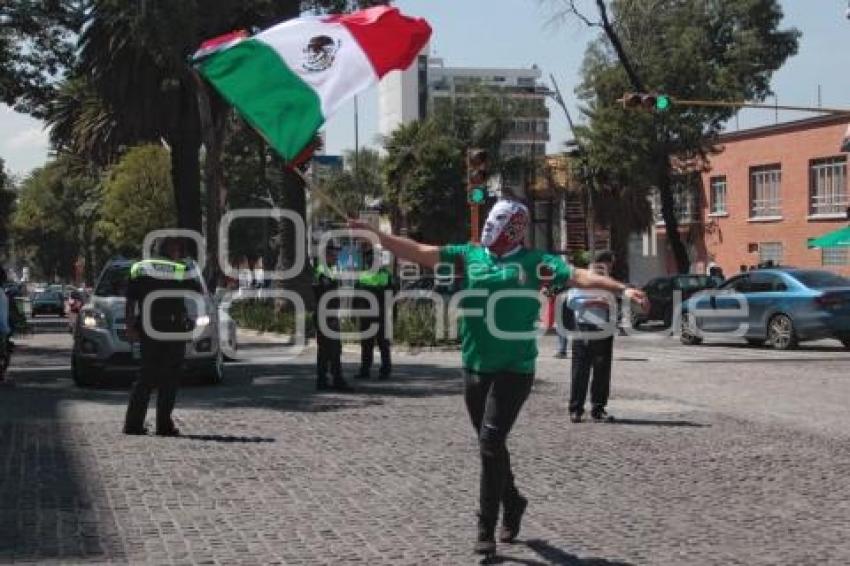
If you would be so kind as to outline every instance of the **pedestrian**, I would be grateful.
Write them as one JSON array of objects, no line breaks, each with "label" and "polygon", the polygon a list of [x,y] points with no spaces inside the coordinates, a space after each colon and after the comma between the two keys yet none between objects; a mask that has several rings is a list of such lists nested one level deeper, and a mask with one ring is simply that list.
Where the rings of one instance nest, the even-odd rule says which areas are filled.
[{"label": "pedestrian", "polygon": [[[361,335],[361,363],[359,371],[356,375],[356,379],[369,379],[371,367],[373,363],[374,348],[377,343],[380,352],[381,364],[378,376],[379,381],[389,379],[392,367],[390,338],[387,333],[392,315],[392,294],[396,290],[393,276],[387,267],[382,265],[375,271],[368,270],[368,266],[372,266],[374,259],[374,252],[370,246],[364,251],[364,270],[358,278],[355,288],[367,294],[372,300],[359,301],[363,309],[368,308],[368,301],[377,306],[377,316],[359,316],[359,328]],[[378,333],[372,334],[367,331],[376,329]],[[372,335],[367,337],[367,333]]]},{"label": "pedestrian", "polygon": [[[539,290],[546,284],[599,288],[624,293],[629,299],[645,302],[645,295],[612,279],[570,267],[559,257],[524,247],[529,221],[528,207],[514,200],[500,200],[492,208],[485,223],[480,245],[473,243],[438,247],[379,232],[363,221],[349,220],[350,227],[375,233],[382,246],[396,256],[428,267],[453,266],[463,277],[464,291],[477,291],[465,295],[460,304],[463,313],[460,322],[462,362],[465,373],[465,404],[478,439],[482,470],[480,475],[478,525],[474,551],[481,554],[493,554],[496,548],[495,531],[501,506],[503,512],[499,540],[511,543],[518,534],[527,501],[518,491],[512,471],[506,440],[532,387],[537,353],[535,328],[540,314]],[[501,332],[522,333],[522,337],[504,338]]]},{"label": "pedestrian", "polygon": [[[576,328],[581,334],[573,337],[570,396],[569,403],[570,420],[576,424],[582,421],[589,382],[592,374],[591,393],[591,418],[598,422],[613,422],[615,418],[606,412],[610,388],[614,337],[610,323],[610,316],[617,316],[617,306],[610,293],[596,289],[572,289],[568,292],[567,301],[570,308],[575,312]],[[601,276],[611,273],[613,266],[613,256],[610,252],[604,251],[597,254],[594,262],[590,267],[591,271]],[[591,337],[584,334],[600,334],[600,337]]]},{"label": "pedestrian", "polygon": [[[147,435],[145,419],[152,390],[157,388],[156,436],[176,436],[180,434],[172,419],[178,387],[182,377],[186,343],[183,339],[157,337],[153,333],[183,333],[190,330],[186,301],[196,299],[201,292],[200,276],[193,261],[186,259],[184,242],[178,238],[169,237],[162,240],[158,258],[138,261],[131,266],[126,294],[125,318],[127,338],[134,350],[140,345],[141,369],[131,391],[125,419],[124,434]],[[159,298],[150,295],[159,291],[182,292],[184,297],[167,296]]]},{"label": "pedestrian", "polygon": [[[343,378],[341,363],[341,343],[338,333],[340,332],[339,315],[341,304],[339,296],[339,282],[333,270],[336,266],[339,248],[330,242],[326,248],[326,262],[315,261],[313,287],[316,305],[314,312],[314,325],[316,329],[317,343],[317,376],[316,389],[321,391],[333,388],[339,391],[353,391]],[[332,377],[332,384],[328,385],[327,376],[328,369]],[[338,334],[332,337],[326,330]],[[327,323],[327,329],[323,328],[321,322]],[[322,305],[323,297],[326,302]]]}]

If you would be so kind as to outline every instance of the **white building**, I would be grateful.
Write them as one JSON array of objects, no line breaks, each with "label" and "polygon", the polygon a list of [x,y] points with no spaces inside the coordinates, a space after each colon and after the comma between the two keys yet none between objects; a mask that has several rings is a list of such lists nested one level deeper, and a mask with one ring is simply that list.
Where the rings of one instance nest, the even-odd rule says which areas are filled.
[{"label": "white building", "polygon": [[539,82],[542,75],[541,70],[535,66],[528,69],[447,67],[443,59],[429,56],[427,46],[414,65],[404,72],[395,72],[386,77],[379,85],[379,131],[382,136],[388,135],[401,125],[426,117],[445,104],[477,94],[482,89],[496,89],[509,100],[522,103],[522,113],[513,120],[507,137],[503,143],[502,150],[504,156],[545,156],[546,143],[549,139],[549,114],[545,102],[544,88]]}]

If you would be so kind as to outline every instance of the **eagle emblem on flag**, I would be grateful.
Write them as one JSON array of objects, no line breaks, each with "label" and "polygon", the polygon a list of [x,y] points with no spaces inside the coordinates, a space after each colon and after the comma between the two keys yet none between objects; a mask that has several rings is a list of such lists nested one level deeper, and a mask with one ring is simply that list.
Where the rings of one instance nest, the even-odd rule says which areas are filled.
[{"label": "eagle emblem on flag", "polygon": [[341,46],[341,41],[337,40],[325,35],[312,37],[304,49],[305,60],[303,64],[304,71],[313,72],[321,72],[330,68],[335,61],[338,52]]}]

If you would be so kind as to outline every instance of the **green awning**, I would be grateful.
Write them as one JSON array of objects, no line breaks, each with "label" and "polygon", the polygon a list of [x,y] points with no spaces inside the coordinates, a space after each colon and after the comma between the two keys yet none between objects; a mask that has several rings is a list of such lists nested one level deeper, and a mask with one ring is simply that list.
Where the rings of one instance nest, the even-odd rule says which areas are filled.
[{"label": "green awning", "polygon": [[823,235],[817,238],[809,239],[808,244],[808,248],[822,248],[845,247],[850,247],[850,226],[848,226]]}]

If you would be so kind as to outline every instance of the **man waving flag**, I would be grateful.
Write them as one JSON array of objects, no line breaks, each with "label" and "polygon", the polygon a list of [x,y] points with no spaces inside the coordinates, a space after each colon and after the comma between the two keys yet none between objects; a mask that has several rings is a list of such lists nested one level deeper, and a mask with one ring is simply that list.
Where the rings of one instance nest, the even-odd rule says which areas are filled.
[{"label": "man waving flag", "polygon": [[220,92],[287,162],[293,163],[310,143],[323,123],[348,100],[375,83],[392,70],[408,68],[431,37],[431,28],[425,20],[403,16],[397,8],[381,6],[349,14],[288,20],[250,37],[243,32],[236,32],[205,42],[193,58],[201,75]]}]

